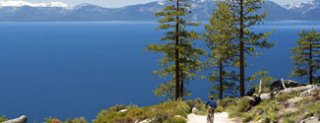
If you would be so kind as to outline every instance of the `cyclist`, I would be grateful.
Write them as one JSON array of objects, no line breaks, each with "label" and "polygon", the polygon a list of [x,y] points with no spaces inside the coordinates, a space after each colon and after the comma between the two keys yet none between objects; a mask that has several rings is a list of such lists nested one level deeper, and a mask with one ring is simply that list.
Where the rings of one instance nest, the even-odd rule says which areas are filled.
[{"label": "cyclist", "polygon": [[216,107],[217,109],[217,105],[216,101],[215,101],[213,96],[211,96],[210,99],[206,104],[206,108],[208,108],[209,105],[208,115],[207,119],[208,123],[213,123],[214,121],[214,111]]}]

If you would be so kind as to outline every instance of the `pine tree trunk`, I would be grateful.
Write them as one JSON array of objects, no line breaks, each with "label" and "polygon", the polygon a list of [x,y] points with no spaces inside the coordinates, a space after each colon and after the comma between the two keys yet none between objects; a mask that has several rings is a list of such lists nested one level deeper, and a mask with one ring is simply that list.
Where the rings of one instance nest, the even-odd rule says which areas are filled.
[{"label": "pine tree trunk", "polygon": [[310,49],[309,54],[309,74],[308,72],[309,76],[309,84],[313,84],[313,52],[312,54],[313,50],[312,44],[310,44],[309,49]]},{"label": "pine tree trunk", "polygon": [[223,63],[220,62],[219,67],[219,99],[222,99],[223,97],[223,80],[224,82],[223,77]]},{"label": "pine tree trunk", "polygon": [[245,63],[244,54],[244,7],[243,0],[240,0],[240,31],[239,29],[240,37],[240,49],[239,47],[240,53],[240,95],[242,98],[245,94],[245,70],[244,61]]},{"label": "pine tree trunk", "polygon": [[[180,98],[183,99],[184,95],[184,83],[183,79],[181,79],[180,88]],[[182,76],[182,78],[183,78],[183,77]]]},{"label": "pine tree trunk", "polygon": [[[179,49],[179,32],[180,34],[179,29],[179,17],[177,14],[176,19],[176,26],[175,33],[176,31],[175,47],[175,81],[176,91],[175,89],[176,93],[175,98],[177,100],[182,97],[179,96],[181,96],[180,91],[181,91],[180,84],[180,61],[179,56],[180,58]],[[176,12],[180,11],[179,10],[179,0],[177,0],[176,5],[177,3],[177,10]]]}]

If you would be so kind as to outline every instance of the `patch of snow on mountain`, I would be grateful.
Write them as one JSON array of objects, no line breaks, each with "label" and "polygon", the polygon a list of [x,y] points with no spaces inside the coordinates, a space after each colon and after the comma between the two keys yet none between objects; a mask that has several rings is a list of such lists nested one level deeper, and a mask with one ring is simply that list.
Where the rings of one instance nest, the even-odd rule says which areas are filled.
[{"label": "patch of snow on mountain", "polygon": [[40,3],[32,3],[24,1],[0,1],[0,7],[19,7],[24,6],[39,7],[59,7],[68,8],[69,6],[70,5],[60,2],[56,2]]},{"label": "patch of snow on mountain", "polygon": [[311,6],[314,5],[315,5],[316,1],[314,0],[312,1],[295,2],[284,6],[286,9],[292,9],[303,8],[303,7],[311,5]]},{"label": "patch of snow on mountain", "polygon": [[165,5],[165,3],[163,1],[159,1],[158,4],[161,5]]}]

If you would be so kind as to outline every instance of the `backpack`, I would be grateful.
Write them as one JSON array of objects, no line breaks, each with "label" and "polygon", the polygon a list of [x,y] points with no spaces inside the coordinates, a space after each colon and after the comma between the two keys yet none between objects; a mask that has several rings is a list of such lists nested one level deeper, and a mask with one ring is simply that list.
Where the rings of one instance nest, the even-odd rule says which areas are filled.
[{"label": "backpack", "polygon": [[213,108],[217,108],[217,104],[214,100],[210,100],[209,102],[209,106]]}]

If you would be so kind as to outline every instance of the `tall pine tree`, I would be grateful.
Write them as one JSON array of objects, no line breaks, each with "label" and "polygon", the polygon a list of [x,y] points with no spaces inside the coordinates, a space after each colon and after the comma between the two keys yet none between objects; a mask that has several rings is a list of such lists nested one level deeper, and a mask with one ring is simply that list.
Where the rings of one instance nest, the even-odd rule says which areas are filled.
[{"label": "tall pine tree", "polygon": [[210,23],[205,26],[206,31],[204,34],[204,40],[206,43],[209,50],[208,57],[208,63],[210,68],[213,68],[213,73],[209,76],[209,80],[213,82],[219,81],[219,85],[218,89],[219,91],[218,96],[221,100],[223,97],[223,92],[230,81],[230,79],[234,78],[234,71],[227,71],[233,69],[225,69],[228,67],[233,67],[234,59],[236,55],[236,49],[235,40],[236,27],[235,22],[234,15],[230,8],[229,4],[225,2],[221,2],[217,1],[217,9],[213,13],[210,19]]},{"label": "tall pine tree", "polygon": [[292,51],[293,55],[292,59],[294,60],[295,66],[292,75],[299,77],[302,77],[307,76],[309,81],[309,84],[315,84],[315,83],[319,77],[320,69],[320,33],[315,30],[305,31],[305,30],[300,33],[299,34],[299,39],[297,42],[297,47],[293,48]]},{"label": "tall pine tree", "polygon": [[159,60],[160,62],[161,69],[153,73],[165,78],[166,82],[162,84],[155,90],[155,94],[159,96],[165,96],[176,100],[181,99],[189,93],[185,89],[185,85],[188,81],[193,80],[196,73],[200,68],[200,61],[198,60],[200,56],[203,52],[202,50],[194,46],[194,41],[200,37],[195,31],[191,31],[187,27],[197,26],[199,24],[187,20],[187,17],[190,12],[190,5],[188,4],[188,0],[167,0],[168,5],[160,12],[156,13],[156,16],[160,17],[159,21],[159,25],[158,29],[166,30],[165,36],[160,40],[164,43],[149,45],[148,50],[152,52],[158,52],[163,54],[163,58]]},{"label": "tall pine tree", "polygon": [[238,27],[238,31],[237,35],[238,39],[238,52],[239,58],[240,80],[240,96],[244,96],[245,95],[245,91],[246,73],[245,68],[247,65],[247,55],[252,56],[256,56],[260,55],[260,54],[256,52],[256,48],[269,48],[273,46],[273,45],[266,40],[267,36],[271,33],[256,33],[251,31],[250,28],[260,23],[266,17],[266,13],[258,14],[258,10],[259,10],[264,2],[264,0],[228,0],[231,5],[232,10],[235,14],[236,22]]}]

